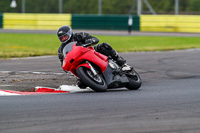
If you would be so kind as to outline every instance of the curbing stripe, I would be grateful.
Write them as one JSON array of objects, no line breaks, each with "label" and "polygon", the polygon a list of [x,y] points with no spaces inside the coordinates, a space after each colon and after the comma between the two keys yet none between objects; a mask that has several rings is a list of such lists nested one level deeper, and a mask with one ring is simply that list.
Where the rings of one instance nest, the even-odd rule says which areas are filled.
[{"label": "curbing stripe", "polygon": [[46,94],[65,93],[69,93],[84,92],[86,91],[87,92],[92,90],[88,88],[86,89],[80,89],[80,88],[76,86],[62,85],[57,89],[55,88],[46,87],[42,87],[38,86],[34,88],[33,92],[23,92],[11,90],[1,90],[0,88],[0,96],[14,96],[19,95],[17,96],[22,95],[31,95]]},{"label": "curbing stripe", "polygon": [[16,95],[20,95],[20,94],[9,92],[5,90],[0,90],[0,96],[6,96],[11,95],[9,96],[13,95],[11,96]]},{"label": "curbing stripe", "polygon": [[22,92],[10,90],[0,90],[0,96],[7,96],[22,95],[32,95],[45,94],[60,93],[69,93],[69,91],[58,90],[54,89],[46,88],[42,87],[44,88],[39,88],[37,91],[33,92]]}]

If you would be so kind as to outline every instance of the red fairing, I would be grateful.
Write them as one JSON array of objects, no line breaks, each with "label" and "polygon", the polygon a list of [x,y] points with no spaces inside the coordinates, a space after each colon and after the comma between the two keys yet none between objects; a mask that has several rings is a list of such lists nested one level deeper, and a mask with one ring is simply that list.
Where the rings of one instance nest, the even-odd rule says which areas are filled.
[{"label": "red fairing", "polygon": [[105,61],[107,61],[107,59],[108,57],[102,54],[95,51],[94,50],[94,54],[95,54],[100,58]]},{"label": "red fairing", "polygon": [[88,63],[82,63],[84,64],[80,64],[77,68],[81,66],[83,66],[89,69],[91,69],[91,68]]},{"label": "red fairing", "polygon": [[[76,44],[74,44],[71,51],[68,52],[64,59],[62,68],[66,71],[71,71],[74,75],[78,76],[76,74],[76,69],[80,66],[78,65],[83,64],[84,61],[87,61],[92,62],[101,68],[103,74],[108,64],[107,58],[108,57],[95,51],[93,47],[88,47],[76,46]],[[87,67],[87,63],[84,63],[85,67]]]}]

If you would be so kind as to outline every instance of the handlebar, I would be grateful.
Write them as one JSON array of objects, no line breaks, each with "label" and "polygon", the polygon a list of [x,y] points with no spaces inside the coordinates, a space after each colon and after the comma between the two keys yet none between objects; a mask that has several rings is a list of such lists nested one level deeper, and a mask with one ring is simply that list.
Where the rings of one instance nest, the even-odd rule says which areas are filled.
[{"label": "handlebar", "polygon": [[83,47],[87,47],[92,45],[92,43],[90,43],[82,45]]}]

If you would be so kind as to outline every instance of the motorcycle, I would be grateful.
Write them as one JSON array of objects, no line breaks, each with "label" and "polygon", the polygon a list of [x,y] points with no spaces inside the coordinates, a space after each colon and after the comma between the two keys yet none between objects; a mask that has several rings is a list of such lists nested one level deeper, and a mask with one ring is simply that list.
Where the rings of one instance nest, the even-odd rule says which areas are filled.
[{"label": "motorcycle", "polygon": [[76,46],[77,42],[71,42],[63,48],[63,52],[64,58],[62,67],[64,71],[69,71],[79,78],[83,83],[92,89],[97,92],[104,92],[108,89],[125,87],[130,90],[138,90],[141,86],[142,82],[140,77],[138,73],[133,69],[129,72],[123,71],[122,70],[121,66],[120,66],[112,59],[102,54],[95,51],[93,47],[91,47],[91,44],[85,44],[82,46]]}]

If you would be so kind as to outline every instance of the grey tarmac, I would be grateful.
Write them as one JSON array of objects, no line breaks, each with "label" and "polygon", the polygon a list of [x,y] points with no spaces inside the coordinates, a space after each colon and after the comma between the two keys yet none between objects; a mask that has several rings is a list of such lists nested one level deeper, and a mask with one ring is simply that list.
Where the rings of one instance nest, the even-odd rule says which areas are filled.
[{"label": "grey tarmac", "polygon": [[[34,133],[38,132],[49,133],[87,133],[149,133],[200,133],[200,127],[200,60],[199,62],[200,52],[199,48],[189,50],[174,51],[162,52],[140,52],[120,53],[127,61],[130,65],[134,66],[135,70],[140,74],[143,81],[142,89],[135,91],[130,91],[124,88],[109,91],[105,93],[85,92],[62,94],[41,95],[27,96],[6,96],[0,97],[0,133]],[[75,77],[62,71],[60,64],[56,56],[46,56],[44,57],[38,57],[4,60],[0,60],[0,88],[21,89],[28,89],[37,85],[47,85],[50,87],[55,87],[64,84],[75,84]]]}]

